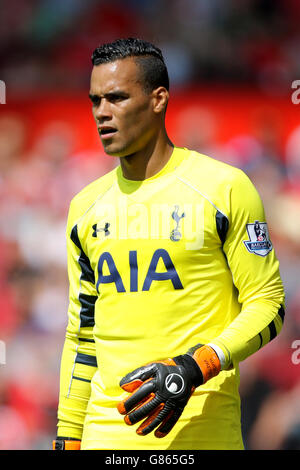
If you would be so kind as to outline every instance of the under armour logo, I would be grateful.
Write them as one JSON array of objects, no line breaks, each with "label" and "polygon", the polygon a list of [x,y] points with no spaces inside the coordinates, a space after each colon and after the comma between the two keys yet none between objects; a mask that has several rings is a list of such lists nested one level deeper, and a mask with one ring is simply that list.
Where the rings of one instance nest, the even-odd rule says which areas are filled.
[{"label": "under armour logo", "polygon": [[110,235],[110,231],[107,229],[110,227],[110,223],[105,223],[104,227],[98,228],[97,229],[97,224],[95,224],[92,226],[93,230],[93,234],[92,235],[93,237],[97,237],[98,232],[104,232],[105,236],[106,236]]},{"label": "under armour logo", "polygon": [[175,220],[176,224],[176,225],[175,229],[171,231],[170,238],[173,241],[179,241],[182,235],[178,228],[179,226],[180,220],[185,217],[185,213],[184,212],[180,215],[178,214],[179,206],[177,205],[176,204],[175,209],[172,214],[172,218]]}]

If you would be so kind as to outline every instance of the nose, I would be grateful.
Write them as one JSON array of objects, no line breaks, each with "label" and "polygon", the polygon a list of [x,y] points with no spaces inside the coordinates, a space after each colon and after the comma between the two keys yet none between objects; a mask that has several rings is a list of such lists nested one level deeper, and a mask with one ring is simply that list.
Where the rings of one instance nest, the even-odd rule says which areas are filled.
[{"label": "nose", "polygon": [[112,116],[110,105],[110,103],[104,97],[100,102],[98,106],[95,111],[95,118],[100,122],[104,120],[110,119]]}]

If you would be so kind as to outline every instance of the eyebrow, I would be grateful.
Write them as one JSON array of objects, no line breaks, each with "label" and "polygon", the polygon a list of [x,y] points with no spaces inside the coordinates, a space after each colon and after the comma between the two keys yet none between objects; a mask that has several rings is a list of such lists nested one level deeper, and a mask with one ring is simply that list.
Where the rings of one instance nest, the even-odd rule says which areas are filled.
[{"label": "eyebrow", "polygon": [[119,90],[117,90],[110,92],[106,93],[103,95],[101,95],[89,93],[89,97],[91,101],[95,101],[93,100],[98,99],[102,96],[105,98],[110,98],[116,96],[124,97],[125,98],[129,97],[129,94],[123,91]]}]

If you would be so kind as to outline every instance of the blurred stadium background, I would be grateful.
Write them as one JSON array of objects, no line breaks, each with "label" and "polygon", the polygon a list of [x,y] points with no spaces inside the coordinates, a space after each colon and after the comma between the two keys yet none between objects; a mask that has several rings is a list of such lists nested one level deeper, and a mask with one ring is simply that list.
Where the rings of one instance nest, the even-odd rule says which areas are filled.
[{"label": "blurred stadium background", "polygon": [[240,167],[253,179],[264,201],[272,239],[281,263],[281,273],[285,284],[287,311],[284,329],[277,339],[241,365],[241,387],[243,430],[246,449],[300,449],[300,355],[295,348],[300,342],[300,107],[292,102],[292,82],[300,78],[300,2],[296,0],[102,0],[2,0],[0,20],[0,79],[6,83],[6,104],[0,104],[0,339],[6,346],[6,365],[0,365],[0,449],[48,449],[55,434],[60,355],[65,332],[68,290],[66,272],[65,229],[68,206],[72,196],[88,183],[112,168],[118,162],[104,155],[92,117],[88,96],[91,51],[99,44],[119,37],[138,36],[155,42],[165,54],[172,84],[168,120],[169,135],[176,144],[192,148]]}]

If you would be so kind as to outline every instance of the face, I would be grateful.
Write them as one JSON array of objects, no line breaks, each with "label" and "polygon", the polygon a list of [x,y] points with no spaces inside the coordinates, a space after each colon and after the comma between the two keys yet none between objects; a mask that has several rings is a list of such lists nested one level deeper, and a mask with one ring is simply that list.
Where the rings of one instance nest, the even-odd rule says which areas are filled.
[{"label": "face", "polygon": [[139,80],[140,76],[139,68],[133,58],[127,58],[109,63],[101,64],[93,67],[90,86],[90,95],[93,113],[105,152],[110,155],[120,157],[131,155],[143,149],[156,133],[159,120],[158,117],[165,107],[168,92],[162,87],[147,93]]}]

